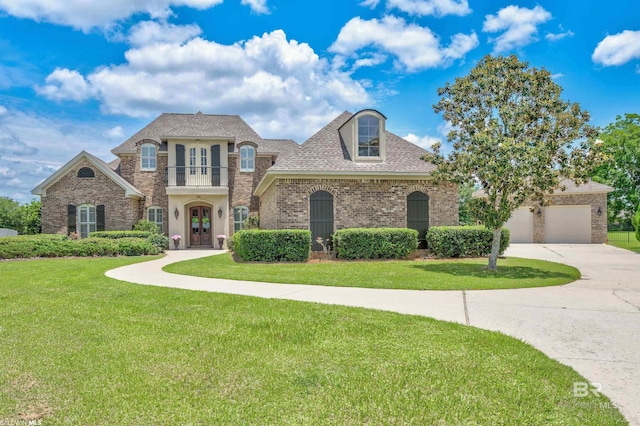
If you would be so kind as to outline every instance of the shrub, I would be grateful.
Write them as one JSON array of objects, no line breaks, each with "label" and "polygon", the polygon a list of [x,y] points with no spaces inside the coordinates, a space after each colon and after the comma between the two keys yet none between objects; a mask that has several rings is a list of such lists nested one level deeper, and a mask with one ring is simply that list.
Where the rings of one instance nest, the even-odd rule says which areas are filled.
[{"label": "shrub", "polygon": [[636,238],[639,242],[640,240],[640,206],[631,220],[634,228],[635,228],[635,232]]},{"label": "shrub", "polygon": [[418,231],[406,228],[352,228],[335,231],[333,241],[334,249],[338,258],[347,259],[379,259],[404,258],[418,248]]},{"label": "shrub", "polygon": [[73,240],[63,235],[48,235],[36,235],[9,237],[0,238],[0,258],[6,259],[40,257],[58,257],[73,256],[88,257],[92,256],[145,255],[158,254],[161,250],[145,239],[137,238],[123,238],[119,239],[90,237],[85,239]]},{"label": "shrub", "polygon": [[233,235],[233,246],[236,252],[244,261],[260,261],[264,262],[285,261],[305,261],[308,259],[311,245],[311,232],[307,230],[241,230]]},{"label": "shrub", "polygon": [[132,229],[135,231],[147,231],[153,233],[159,233],[160,231],[159,227],[153,222],[152,222],[148,220],[140,220],[134,224]]},{"label": "shrub", "polygon": [[[426,236],[428,250],[437,257],[475,257],[488,256],[490,253],[493,239],[493,235],[492,231],[484,227],[474,226],[442,226],[442,227],[430,227]],[[510,234],[508,229],[503,228],[501,233],[500,248],[499,254],[502,254],[508,246]]]},{"label": "shrub", "polygon": [[243,229],[260,229],[260,220],[259,215],[253,215],[255,216],[251,216],[247,217],[243,223]]},{"label": "shrub", "polygon": [[168,237],[163,234],[152,234],[146,238],[146,242],[147,241],[157,248],[161,252],[168,248],[169,246],[169,241],[170,243],[169,237]]},{"label": "shrub", "polygon": [[144,231],[132,230],[128,231],[124,230],[125,231],[95,231],[89,233],[89,237],[104,238],[114,239],[127,238],[147,238],[153,235],[159,235],[149,231]]}]

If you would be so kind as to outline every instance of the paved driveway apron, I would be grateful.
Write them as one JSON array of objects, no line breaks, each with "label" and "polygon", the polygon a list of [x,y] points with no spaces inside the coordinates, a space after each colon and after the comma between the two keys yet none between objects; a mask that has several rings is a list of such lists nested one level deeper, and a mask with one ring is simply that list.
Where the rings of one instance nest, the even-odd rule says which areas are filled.
[{"label": "paved driveway apron", "polygon": [[535,258],[559,262],[577,267],[583,273],[580,280],[564,286],[529,289],[467,291],[436,291],[390,290],[275,284],[189,277],[165,273],[160,270],[164,265],[178,261],[211,255],[212,251],[171,250],[165,258],[155,261],[132,265],[108,271],[107,276],[135,283],[198,290],[371,308],[432,317],[502,332],[528,342],[549,356],[573,368],[590,381],[601,384],[603,392],[612,399],[632,425],[640,425],[640,255],[628,251],[605,245],[549,245],[515,244],[508,249],[507,256]]}]

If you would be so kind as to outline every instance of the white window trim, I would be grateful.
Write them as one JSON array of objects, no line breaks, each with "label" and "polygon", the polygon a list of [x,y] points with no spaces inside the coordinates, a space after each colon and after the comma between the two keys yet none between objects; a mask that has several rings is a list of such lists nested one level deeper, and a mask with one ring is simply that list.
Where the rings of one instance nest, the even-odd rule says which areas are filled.
[{"label": "white window trim", "polygon": [[[85,204],[77,207],[77,229],[79,234],[81,238],[87,238],[90,232],[93,232],[97,230],[97,213],[96,206],[92,205]],[[83,210],[87,216],[85,221],[82,220],[83,214]],[[93,213],[93,221],[91,221],[91,216]]]},{"label": "white window trim", "polygon": [[[240,172],[251,172],[255,171],[255,148],[251,145],[244,145],[239,148],[240,166]],[[247,151],[251,153],[251,155],[247,157],[243,158],[243,152],[247,152]]]},{"label": "white window trim", "polygon": [[[157,148],[155,144],[150,143],[146,143],[141,145],[140,150],[140,163],[141,171],[155,171],[157,167]],[[153,148],[153,156],[144,154],[144,147],[149,147]],[[149,161],[150,165],[152,159],[153,166],[147,165],[149,166],[144,167],[145,159]]]},{"label": "white window trim", "polygon": [[[164,216],[164,212],[162,207],[156,206],[152,206],[147,209],[147,220],[148,220],[154,223],[159,227],[160,233],[164,232],[163,222]],[[160,211],[161,215],[160,221],[158,223],[157,218],[157,212]],[[153,220],[151,216],[152,211],[154,213],[153,216]]]},{"label": "white window trim", "polygon": [[[371,159],[372,160],[378,160],[382,158],[383,142],[384,144],[383,137],[384,130],[383,125],[383,120],[378,116],[373,114],[367,113],[358,116],[355,121],[355,150],[356,158],[363,160]],[[359,135],[359,120],[365,117],[371,117],[375,118],[378,122],[378,156],[364,155],[360,155]]]},{"label": "white window trim", "polygon": [[[249,210],[248,207],[240,205],[241,206],[238,206],[234,207],[233,211],[234,231],[235,232],[237,232],[243,229],[244,222],[248,217]],[[242,212],[241,215],[241,220],[239,221],[236,220],[236,211],[239,210],[244,213],[244,219],[242,216]]]}]

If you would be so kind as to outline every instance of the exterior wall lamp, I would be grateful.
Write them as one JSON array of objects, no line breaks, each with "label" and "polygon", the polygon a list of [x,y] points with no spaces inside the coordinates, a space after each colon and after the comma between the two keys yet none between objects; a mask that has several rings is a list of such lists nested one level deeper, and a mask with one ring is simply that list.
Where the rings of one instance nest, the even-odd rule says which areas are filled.
[{"label": "exterior wall lamp", "polygon": [[177,207],[176,207],[174,211],[174,214],[176,221],[179,217],[179,211]]},{"label": "exterior wall lamp", "polygon": [[222,216],[223,211],[222,210],[220,207],[217,211],[218,217],[221,218]]},{"label": "exterior wall lamp", "polygon": [[602,216],[603,212],[601,208],[602,207],[598,207],[597,214],[599,217]]}]

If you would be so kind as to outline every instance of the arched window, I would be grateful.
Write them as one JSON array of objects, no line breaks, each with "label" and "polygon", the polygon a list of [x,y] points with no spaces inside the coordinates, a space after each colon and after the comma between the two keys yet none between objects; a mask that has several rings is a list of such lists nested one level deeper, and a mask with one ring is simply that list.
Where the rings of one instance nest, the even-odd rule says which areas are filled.
[{"label": "arched window", "polygon": [[95,174],[94,170],[88,167],[83,167],[78,171],[77,176],[79,178],[94,178]]},{"label": "arched window", "polygon": [[155,223],[158,227],[160,233],[163,233],[163,211],[162,207],[153,206],[148,208],[147,213],[147,220]]},{"label": "arched window", "polygon": [[333,195],[327,191],[321,190],[313,193],[310,197],[310,228],[312,235],[312,250],[317,251],[322,250],[322,246],[316,242],[317,237],[322,237],[324,241],[330,238],[334,231]]},{"label": "arched window", "polygon": [[255,169],[255,150],[253,146],[249,145],[244,145],[240,147],[240,171],[247,172],[253,172]]},{"label": "arched window", "polygon": [[407,196],[407,228],[418,230],[418,238],[420,242],[420,246],[423,247],[426,241],[426,234],[429,227],[429,196],[416,190]]},{"label": "arched window", "polygon": [[156,144],[146,143],[141,146],[141,152],[140,156],[141,160],[141,171],[156,171]]},{"label": "arched window", "polygon": [[358,156],[367,157],[380,157],[380,120],[376,117],[372,115],[363,115],[357,119],[358,127]]},{"label": "arched window", "polygon": [[249,210],[246,206],[238,206],[234,208],[234,232],[240,231],[244,225],[244,221],[247,219]]}]

